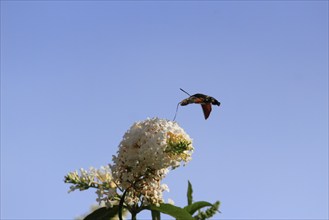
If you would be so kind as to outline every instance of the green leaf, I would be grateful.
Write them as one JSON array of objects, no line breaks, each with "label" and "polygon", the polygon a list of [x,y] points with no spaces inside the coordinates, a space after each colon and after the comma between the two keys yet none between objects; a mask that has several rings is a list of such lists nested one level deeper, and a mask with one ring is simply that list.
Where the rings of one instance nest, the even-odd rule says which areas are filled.
[{"label": "green leaf", "polygon": [[182,208],[169,204],[162,203],[159,207],[154,205],[153,205],[146,207],[146,209],[159,211],[160,212],[171,216],[177,219],[178,220],[194,220],[194,219],[187,211]]},{"label": "green leaf", "polygon": [[205,201],[199,201],[185,207],[183,208],[191,215],[192,215],[198,210],[208,206],[214,206],[210,203]]},{"label": "green leaf", "polygon": [[118,214],[118,206],[112,206],[114,207],[110,208],[103,207],[96,210],[84,218],[84,220],[109,220],[114,217]]},{"label": "green leaf", "polygon": [[189,180],[188,182],[187,197],[188,206],[189,205],[191,205],[193,200],[192,194],[193,194],[192,184],[191,184]]}]

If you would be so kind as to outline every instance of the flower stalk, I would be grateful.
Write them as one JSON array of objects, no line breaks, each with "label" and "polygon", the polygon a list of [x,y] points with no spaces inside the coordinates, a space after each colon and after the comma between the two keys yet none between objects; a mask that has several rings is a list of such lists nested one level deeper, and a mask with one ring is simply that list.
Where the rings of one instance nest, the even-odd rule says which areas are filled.
[{"label": "flower stalk", "polygon": [[119,206],[119,218],[122,219],[121,213],[123,208],[128,209],[132,215],[132,219],[136,219],[136,215],[141,211],[151,205],[160,206],[164,201],[162,195],[163,191],[169,191],[168,185],[160,183],[169,171],[177,168],[182,165],[186,165],[192,158],[193,149],[192,140],[186,132],[175,122],[163,119],[153,118],[134,123],[131,127],[125,134],[119,145],[117,155],[113,155],[112,160],[112,164],[96,169],[92,167],[88,170],[80,169],[80,173],[76,171],[68,173],[65,177],[64,182],[72,184],[69,192],[79,189],[80,191],[92,188],[96,189],[97,198],[96,200],[99,204],[103,204],[107,207]]}]

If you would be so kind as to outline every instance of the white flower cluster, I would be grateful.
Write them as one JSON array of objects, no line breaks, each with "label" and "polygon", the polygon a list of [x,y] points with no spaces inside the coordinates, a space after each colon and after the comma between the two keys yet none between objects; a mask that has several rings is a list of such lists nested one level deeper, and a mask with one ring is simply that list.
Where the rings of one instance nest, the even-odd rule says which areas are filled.
[{"label": "white flower cluster", "polygon": [[125,193],[125,203],[131,206],[139,204],[145,205],[154,204],[158,205],[163,202],[162,196],[162,192],[169,189],[167,185],[160,183],[170,169],[174,169],[178,167],[183,163],[184,165],[191,160],[191,155],[193,152],[192,140],[176,122],[157,118],[153,118],[140,122],[135,122],[132,126],[125,134],[119,146],[118,155],[113,157],[113,164],[98,170],[91,168],[89,172],[81,169],[79,175],[77,171],[69,173],[65,178],[65,182],[76,184],[70,187],[71,191],[77,189],[84,190],[90,187],[97,188],[98,202],[104,202],[108,206],[115,204],[120,200],[120,196],[117,192],[117,189]]},{"label": "white flower cluster", "polygon": [[80,175],[78,171],[71,172],[66,175],[64,181],[68,183],[72,183],[77,184],[72,186],[71,185],[69,193],[77,189],[83,190],[92,187],[98,188],[101,187],[111,188],[115,188],[115,183],[113,182],[112,173],[109,166],[103,166],[99,169],[95,169],[94,167],[90,167],[88,171],[82,168],[80,170]]},{"label": "white flower cluster", "polygon": [[162,202],[162,192],[169,189],[165,184],[161,185],[160,181],[164,178],[167,173],[169,168],[173,169],[180,166],[181,162],[187,162],[191,159],[191,155],[193,151],[192,140],[176,122],[157,118],[153,118],[140,122],[136,122],[125,134],[119,146],[118,156],[113,156],[114,165],[111,166],[113,177],[119,184],[122,188],[128,190],[127,197],[128,203],[135,203],[142,202],[145,204],[158,204]]}]

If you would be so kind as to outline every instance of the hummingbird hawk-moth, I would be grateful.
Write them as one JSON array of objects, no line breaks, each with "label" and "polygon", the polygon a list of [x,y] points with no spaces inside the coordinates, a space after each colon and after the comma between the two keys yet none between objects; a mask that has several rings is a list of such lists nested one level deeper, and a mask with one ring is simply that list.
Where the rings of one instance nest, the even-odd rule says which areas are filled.
[{"label": "hummingbird hawk-moth", "polygon": [[220,102],[218,101],[214,98],[210,96],[198,93],[193,95],[191,95],[182,89],[181,88],[179,89],[188,95],[190,97],[183,100],[177,104],[176,112],[173,120],[175,120],[177,113],[179,105],[181,106],[185,106],[189,104],[201,104],[202,109],[204,114],[205,119],[207,119],[208,118],[210,114],[212,109],[212,105],[216,105],[220,106]]}]

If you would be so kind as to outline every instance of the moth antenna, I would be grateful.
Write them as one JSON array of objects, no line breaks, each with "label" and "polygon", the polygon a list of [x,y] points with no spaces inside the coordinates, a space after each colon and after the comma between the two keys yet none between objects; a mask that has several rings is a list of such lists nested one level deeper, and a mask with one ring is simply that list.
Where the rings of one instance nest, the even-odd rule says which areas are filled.
[{"label": "moth antenna", "polygon": [[173,119],[174,122],[175,120],[177,115],[179,104],[181,103],[180,101],[177,105],[175,115]]},{"label": "moth antenna", "polygon": [[190,94],[181,88],[179,89],[188,95],[191,96]]}]

